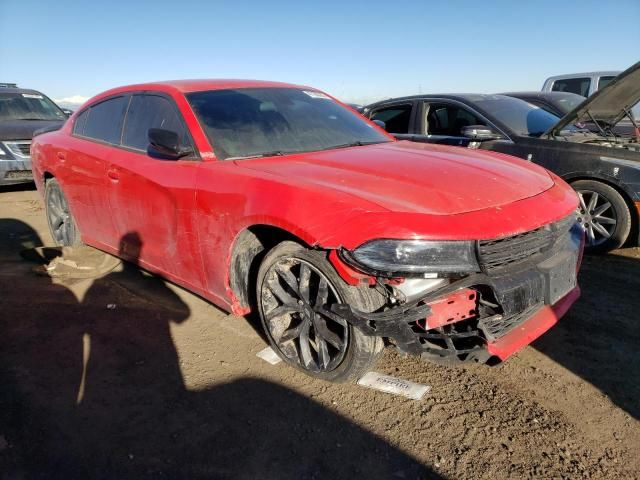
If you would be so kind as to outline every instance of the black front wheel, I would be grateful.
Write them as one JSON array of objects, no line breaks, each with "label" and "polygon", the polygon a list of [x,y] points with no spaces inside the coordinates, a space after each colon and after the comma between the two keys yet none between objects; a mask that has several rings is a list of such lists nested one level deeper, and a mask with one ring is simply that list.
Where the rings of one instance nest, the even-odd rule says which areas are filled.
[{"label": "black front wheel", "polygon": [[47,181],[45,187],[45,206],[47,219],[49,228],[52,238],[56,245],[61,246],[75,246],[81,244],[80,235],[66,198],[57,179],[53,178]]},{"label": "black front wheel", "polygon": [[307,249],[296,243],[287,241],[275,246],[265,257],[258,272],[257,291],[258,307],[263,326],[273,349],[285,362],[311,376],[334,382],[354,381],[371,369],[383,348],[382,339],[365,335],[331,311],[331,305],[338,303],[348,303],[358,310],[371,311],[380,305],[381,297],[369,288],[348,286],[337,274],[327,259],[325,252]]}]

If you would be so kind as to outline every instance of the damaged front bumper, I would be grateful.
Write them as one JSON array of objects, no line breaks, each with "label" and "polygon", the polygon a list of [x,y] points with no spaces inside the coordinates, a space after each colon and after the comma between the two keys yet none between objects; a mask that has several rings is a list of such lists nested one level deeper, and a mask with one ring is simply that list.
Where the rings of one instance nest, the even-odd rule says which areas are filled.
[{"label": "damaged front bumper", "polygon": [[[446,364],[474,361],[481,363],[497,360],[503,361],[533,341],[554,325],[581,295],[577,283],[577,273],[582,256],[583,240],[581,229],[561,224],[562,234],[552,239],[549,246],[528,255],[520,255],[524,247],[533,242],[532,237],[520,236],[509,245],[486,241],[483,271],[452,282],[411,302],[398,303],[378,312],[360,312],[345,304],[332,305],[332,310],[366,334],[386,338],[402,352],[420,356],[425,359]],[[517,248],[517,261],[505,261],[492,253],[508,251],[514,244]]]}]

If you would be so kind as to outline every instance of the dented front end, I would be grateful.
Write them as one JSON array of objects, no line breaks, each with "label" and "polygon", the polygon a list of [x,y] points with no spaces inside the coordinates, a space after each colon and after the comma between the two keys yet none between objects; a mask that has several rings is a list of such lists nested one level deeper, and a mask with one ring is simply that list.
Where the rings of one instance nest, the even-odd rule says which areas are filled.
[{"label": "dented front end", "polygon": [[[457,254],[463,257],[444,261],[435,259],[435,268],[413,268],[409,274],[400,277],[397,272],[376,271],[371,265],[386,265],[389,254],[380,255],[366,267],[358,263],[358,255],[347,251],[332,254],[331,259],[341,276],[352,284],[366,282],[386,297],[386,306],[374,312],[357,311],[347,304],[335,304],[332,310],[368,335],[385,337],[401,351],[440,363],[485,362],[506,359],[549,329],[578,298],[577,273],[580,265],[584,240],[582,231],[573,214],[559,221],[522,234],[496,239],[471,242],[473,248],[455,246]],[[436,257],[438,251],[446,258],[450,244],[434,250],[423,250],[417,257]],[[447,270],[446,262],[458,264]],[[396,250],[393,254],[400,258],[404,253]],[[466,271],[471,265],[475,265],[475,271]]]}]

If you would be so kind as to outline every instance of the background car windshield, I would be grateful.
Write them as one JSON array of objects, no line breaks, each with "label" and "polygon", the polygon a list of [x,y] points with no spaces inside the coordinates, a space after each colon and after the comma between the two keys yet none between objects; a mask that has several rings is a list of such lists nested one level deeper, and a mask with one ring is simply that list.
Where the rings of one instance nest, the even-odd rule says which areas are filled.
[{"label": "background car windshield", "polygon": [[375,129],[357,114],[343,107],[320,92],[288,88],[248,88],[233,90],[219,90],[191,93],[187,97],[206,133],[219,159],[268,155],[324,150],[347,145],[378,143],[390,141],[387,137]]},{"label": "background car windshield", "polygon": [[575,95],[571,94],[573,95],[568,95],[557,99],[556,103],[559,109],[565,114],[571,111],[585,100],[585,98],[579,95]]},{"label": "background car windshield", "polygon": [[538,136],[552,127],[560,120],[557,116],[550,113],[543,109],[533,105],[525,101],[513,98],[495,98],[484,98],[477,101],[478,106],[501,122],[518,135],[531,136]]},{"label": "background car windshield", "polygon": [[52,101],[42,95],[35,93],[0,93],[0,121],[19,120],[66,120],[66,115]]}]

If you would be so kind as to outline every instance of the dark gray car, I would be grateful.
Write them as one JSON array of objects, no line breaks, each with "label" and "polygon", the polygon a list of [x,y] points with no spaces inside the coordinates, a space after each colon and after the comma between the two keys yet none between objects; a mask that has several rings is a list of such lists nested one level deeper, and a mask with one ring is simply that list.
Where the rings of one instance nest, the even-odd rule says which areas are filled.
[{"label": "dark gray car", "polygon": [[[640,129],[630,109],[640,101],[640,62],[624,72],[561,118],[527,101],[503,95],[467,94],[421,95],[386,100],[367,106],[364,113],[369,119],[383,121],[386,129],[400,139],[485,149],[512,155],[537,163],[559,175],[574,187],[580,198],[579,218],[586,231],[587,250],[591,252],[603,252],[620,247],[628,240],[637,246],[640,236]],[[621,137],[611,132],[623,121],[628,121],[633,127],[633,135]],[[597,134],[579,126],[590,122],[597,126]]]},{"label": "dark gray car", "polygon": [[32,180],[30,149],[31,140],[35,131],[45,128],[59,128],[68,116],[53,101],[38,91],[18,88],[13,84],[0,84],[0,185],[6,185],[29,182]]}]

